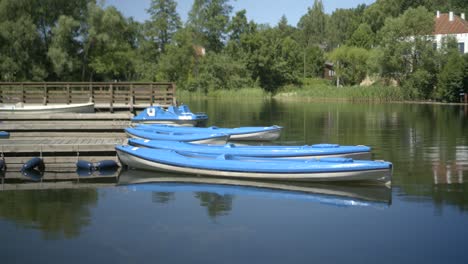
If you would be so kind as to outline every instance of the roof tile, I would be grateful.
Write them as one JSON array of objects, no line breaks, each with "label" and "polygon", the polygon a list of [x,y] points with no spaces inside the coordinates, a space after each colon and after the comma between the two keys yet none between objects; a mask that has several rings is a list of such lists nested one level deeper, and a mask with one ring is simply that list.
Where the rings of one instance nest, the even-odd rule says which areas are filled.
[{"label": "roof tile", "polygon": [[447,13],[443,13],[445,14],[440,14],[440,18],[435,17],[435,24],[434,35],[441,34],[459,34],[468,33],[468,21],[462,19],[458,16],[454,15],[454,19],[453,21],[449,21],[449,14]]}]

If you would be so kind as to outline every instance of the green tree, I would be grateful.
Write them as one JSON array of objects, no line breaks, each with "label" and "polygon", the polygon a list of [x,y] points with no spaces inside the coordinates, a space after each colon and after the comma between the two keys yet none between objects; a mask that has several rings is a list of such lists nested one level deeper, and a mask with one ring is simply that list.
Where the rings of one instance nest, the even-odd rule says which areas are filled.
[{"label": "green tree", "polygon": [[234,58],[238,58],[244,56],[241,53],[241,39],[245,34],[250,34],[255,30],[255,26],[252,26],[253,22],[249,23],[246,16],[246,10],[238,11],[232,19],[228,27],[229,39],[225,48],[224,51],[228,54]]},{"label": "green tree", "polygon": [[60,16],[55,27],[52,30],[52,40],[47,54],[53,66],[53,71],[56,75],[56,78],[62,80],[67,80],[71,81],[76,80],[79,76],[79,71],[81,68],[81,61],[78,53],[82,44],[78,40],[80,26],[80,22],[68,16]]},{"label": "green tree", "polygon": [[89,67],[90,72],[89,75],[89,80],[126,80],[131,79],[134,72],[134,59],[135,55],[134,48],[134,33],[128,25],[133,23],[127,21],[115,7],[111,6],[105,9],[93,4],[89,4],[88,30],[84,42],[84,54],[85,62]]},{"label": "green tree", "polygon": [[181,28],[181,21],[179,16],[176,10],[177,4],[174,0],[152,0],[148,12],[151,16],[151,20],[149,22],[149,28],[151,29],[146,32],[151,39],[156,43],[158,49],[163,53],[165,50],[165,46],[171,41],[172,37],[177,30]]},{"label": "green tree", "polygon": [[307,78],[314,77],[321,77],[323,73],[323,69],[325,62],[325,56],[324,52],[320,47],[316,45],[312,45],[312,46],[306,48],[305,51],[305,61],[303,62],[305,66],[304,68],[303,77]]},{"label": "green tree", "polygon": [[400,15],[402,2],[404,0],[378,0],[368,7],[364,12],[364,20],[371,28],[374,32],[378,32],[384,25],[387,18],[396,17]]},{"label": "green tree", "polygon": [[[410,74],[419,69],[423,69],[431,74],[435,73],[433,38],[431,35],[434,24],[433,14],[423,7],[420,7],[415,9],[411,8],[407,10],[404,14],[396,18],[388,18],[384,26],[379,33],[381,55],[379,59],[380,73],[382,77],[395,80],[400,84],[408,78]],[[427,97],[427,93],[420,93]]]},{"label": "green tree", "polygon": [[162,80],[175,82],[183,88],[187,86],[187,82],[192,78],[192,73],[194,68],[196,55],[194,51],[192,33],[189,29],[180,29],[174,36],[172,42],[166,47],[166,52],[162,54],[158,63],[158,69],[157,80],[163,81]]},{"label": "green tree", "polygon": [[212,91],[221,89],[228,90],[233,90],[242,88],[251,87],[254,85],[250,77],[251,73],[247,70],[245,65],[243,62],[224,54],[217,54],[210,51],[203,59],[200,64],[199,74],[195,77],[187,84],[187,88],[192,91],[201,91],[205,93],[211,90]]},{"label": "green tree", "polygon": [[[10,20],[2,20],[1,14],[5,12],[0,11],[0,76],[3,81],[26,81],[33,80],[38,81],[46,79],[46,69],[39,55],[40,45],[40,40],[37,31],[37,29],[29,15],[25,14]],[[0,2],[2,4],[5,2]]]},{"label": "green tree", "polygon": [[192,7],[191,11],[189,12],[187,25],[196,33],[195,38],[196,44],[205,46],[209,51],[220,52],[224,46],[224,42],[228,27],[230,14],[233,8],[232,6],[228,4],[229,0],[195,0]]},{"label": "green tree", "polygon": [[268,92],[275,93],[279,87],[288,84],[293,84],[298,83],[301,72],[302,64],[302,56],[299,44],[291,37],[282,38],[281,33],[278,28],[266,28],[248,36],[244,39],[243,48],[246,55],[246,64],[248,69],[252,74],[252,78],[258,81],[261,87]]},{"label": "green tree", "polygon": [[312,53],[310,51],[314,49],[314,47],[320,46],[325,43],[326,27],[327,16],[324,12],[324,8],[321,0],[314,0],[313,8],[308,8],[308,13],[302,16],[298,24],[298,28],[301,33],[299,39],[302,49],[302,74],[303,78],[313,75],[313,72],[307,70],[313,68],[308,65],[313,65],[318,61],[313,61],[314,58],[307,57]]},{"label": "green tree", "polygon": [[308,12],[299,20],[298,25],[299,30],[301,30],[302,34],[302,42],[304,46],[319,45],[324,43],[326,31],[326,25],[327,15],[325,14],[323,4],[321,0],[314,0],[313,8],[308,8]]},{"label": "green tree", "polygon": [[366,7],[365,5],[360,5],[353,9],[337,9],[331,14],[330,18],[327,23],[326,32],[327,45],[330,51],[331,50],[337,47],[346,43],[346,42],[356,30],[362,22],[363,18],[363,14]]},{"label": "green tree", "polygon": [[241,42],[240,41],[241,35],[249,32],[249,24],[247,20],[246,14],[246,10],[244,9],[239,11],[235,13],[235,15],[231,20],[228,26],[228,31],[230,32],[229,39],[231,41]]},{"label": "green tree", "polygon": [[465,91],[464,83],[466,76],[466,68],[465,61],[463,57],[459,52],[456,46],[454,44],[452,47],[448,47],[448,51],[445,55],[447,59],[442,68],[438,76],[438,81],[436,91],[436,98],[443,101],[452,102],[457,102],[459,99],[459,93]]},{"label": "green tree", "polygon": [[356,85],[361,83],[365,78],[367,74],[368,67],[367,66],[367,62],[369,58],[369,53],[366,49],[357,47],[341,46],[329,54],[329,59],[334,62],[335,67],[336,77],[340,79],[340,84],[349,85]]},{"label": "green tree", "polygon": [[374,43],[375,34],[374,33],[369,25],[365,23],[362,23],[351,36],[347,42],[348,45],[353,46],[369,49],[373,47]]},{"label": "green tree", "polygon": [[289,25],[288,22],[287,17],[284,15],[283,15],[277,25],[277,29],[278,29],[281,36],[282,37],[284,38],[289,37],[293,37],[293,36],[295,32],[295,28]]},{"label": "green tree", "polygon": [[[52,80],[62,77],[57,75],[55,70],[59,69],[57,62],[62,56],[62,61],[65,60],[65,53],[79,53],[79,46],[74,52],[57,49],[57,40],[54,36],[54,30],[57,31],[59,27],[63,28],[65,21],[59,21],[60,16],[70,17],[84,25],[84,21],[87,14],[87,4],[96,1],[90,0],[79,0],[75,1],[59,0],[36,0],[28,1],[2,0],[0,3],[0,36],[0,48],[1,58],[0,67],[2,73],[0,78],[13,81],[26,80],[32,81]],[[50,50],[52,56],[48,56]],[[54,46],[51,51],[51,45]]]}]

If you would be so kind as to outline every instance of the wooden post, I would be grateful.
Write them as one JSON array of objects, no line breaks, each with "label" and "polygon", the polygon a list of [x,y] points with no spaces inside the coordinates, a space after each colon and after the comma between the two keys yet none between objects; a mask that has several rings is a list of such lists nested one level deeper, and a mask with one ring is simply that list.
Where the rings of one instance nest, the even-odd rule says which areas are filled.
[{"label": "wooden post", "polygon": [[153,83],[151,83],[150,86],[150,105],[152,108],[154,101],[154,92]]},{"label": "wooden post", "polygon": [[174,83],[171,84],[172,90],[172,104],[175,106],[177,106],[177,100],[175,94],[176,96],[176,84]]},{"label": "wooden post", "polygon": [[66,85],[67,92],[66,101],[67,104],[70,104],[71,102],[70,86],[70,85],[68,82]]},{"label": "wooden post", "polygon": [[114,95],[113,85],[111,84],[109,84],[110,100],[110,112],[113,113],[113,109]]},{"label": "wooden post", "polygon": [[134,108],[134,97],[133,84],[130,84],[130,106],[129,104],[130,112],[132,112],[133,114]]},{"label": "wooden post", "polygon": [[44,91],[43,100],[43,104],[46,105],[48,101],[48,94],[47,83],[44,83]]},{"label": "wooden post", "polygon": [[25,94],[24,85],[25,84],[21,83],[21,102],[24,103],[25,103]]},{"label": "wooden post", "polygon": [[94,102],[94,91],[92,83],[89,83],[88,87],[89,89],[89,93],[88,91],[89,97],[89,102]]}]

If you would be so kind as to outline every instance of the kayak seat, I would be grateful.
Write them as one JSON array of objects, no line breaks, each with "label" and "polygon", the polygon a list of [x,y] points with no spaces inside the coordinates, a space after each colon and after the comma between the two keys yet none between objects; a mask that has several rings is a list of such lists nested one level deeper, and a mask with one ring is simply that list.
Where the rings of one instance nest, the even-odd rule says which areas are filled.
[{"label": "kayak seat", "polygon": [[218,160],[231,160],[233,159],[232,155],[226,154],[222,154],[218,156],[215,158]]},{"label": "kayak seat", "polygon": [[168,108],[168,112],[170,112],[176,115],[180,115],[181,114],[179,110],[179,108],[173,106],[169,106]]},{"label": "kayak seat", "polygon": [[191,113],[191,112],[188,106],[186,105],[180,105],[178,109],[179,110],[183,113]]}]

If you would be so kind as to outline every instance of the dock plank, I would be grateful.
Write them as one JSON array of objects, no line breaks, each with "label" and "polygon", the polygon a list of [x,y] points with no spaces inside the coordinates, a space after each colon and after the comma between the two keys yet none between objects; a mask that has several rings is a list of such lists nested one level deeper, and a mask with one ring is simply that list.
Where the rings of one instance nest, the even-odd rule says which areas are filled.
[{"label": "dock plank", "polygon": [[0,120],[48,120],[46,121],[55,120],[130,120],[134,115],[128,112],[123,113],[61,113],[49,114],[33,115],[29,114],[7,113],[0,113]]},{"label": "dock plank", "polygon": [[69,139],[65,142],[61,141],[62,139],[53,138],[55,139],[43,139],[39,141],[31,140],[18,140],[16,139],[0,140],[0,151],[4,153],[13,153],[36,152],[79,152],[77,151],[86,152],[94,152],[115,151],[115,145],[124,143],[124,139],[114,138],[108,138],[100,144],[93,143],[92,138],[81,138]]}]

